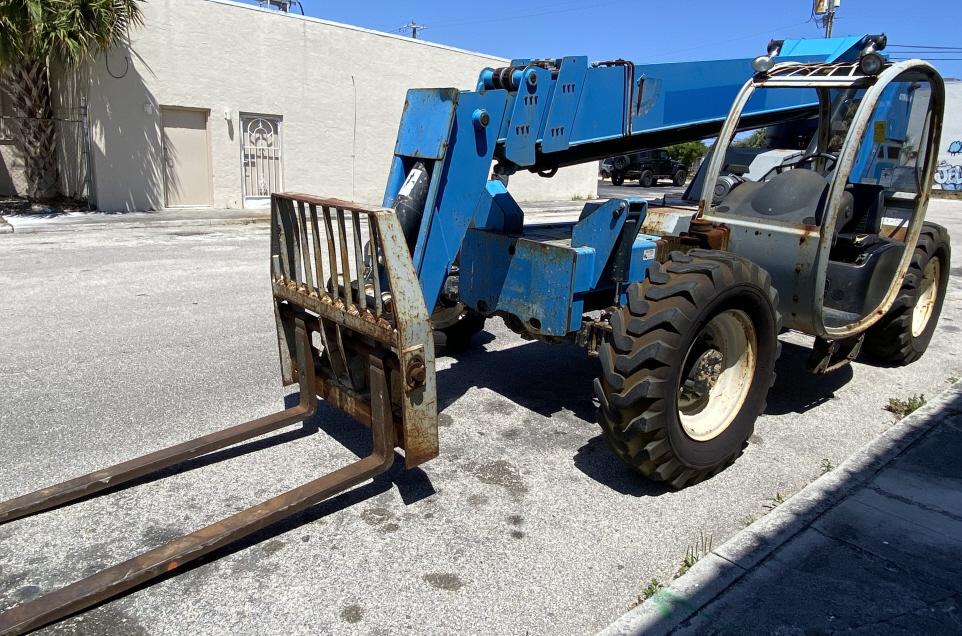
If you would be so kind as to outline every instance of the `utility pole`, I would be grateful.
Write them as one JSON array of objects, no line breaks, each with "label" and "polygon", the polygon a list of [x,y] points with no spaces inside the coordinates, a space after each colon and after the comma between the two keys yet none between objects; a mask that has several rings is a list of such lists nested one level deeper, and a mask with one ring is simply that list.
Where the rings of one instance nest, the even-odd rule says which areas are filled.
[{"label": "utility pole", "polygon": [[825,30],[825,38],[831,38],[836,11],[840,4],[841,0],[814,0],[813,14],[821,19],[821,23]]},{"label": "utility pole", "polygon": [[426,25],[418,24],[413,19],[398,29],[398,32],[410,31],[410,36],[414,39],[418,39],[418,31],[428,28]]}]

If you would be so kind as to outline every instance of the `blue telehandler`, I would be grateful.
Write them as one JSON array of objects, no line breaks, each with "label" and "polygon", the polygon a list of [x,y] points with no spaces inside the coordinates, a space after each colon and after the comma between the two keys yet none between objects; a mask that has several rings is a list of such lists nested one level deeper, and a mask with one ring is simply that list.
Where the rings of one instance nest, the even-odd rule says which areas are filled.
[{"label": "blue telehandler", "polygon": [[[448,348],[463,347],[495,315],[524,338],[579,345],[601,362],[594,386],[601,429],[614,454],[640,474],[681,488],[708,478],[734,461],[750,436],[774,379],[780,332],[791,329],[814,337],[809,369],[826,373],[849,363],[863,350],[881,364],[904,365],[922,356],[932,337],[948,283],[950,247],[945,229],[924,220],[937,155],[944,105],[944,81],[924,60],[890,62],[884,34],[830,39],[772,41],[756,59],[642,65],[619,59],[591,64],[585,57],[512,61],[507,67],[483,69],[475,90],[421,89],[408,91],[382,207],[294,193],[272,196],[271,278],[283,383],[300,385],[299,403],[292,408],[1,503],[0,524],[80,499],[183,461],[307,419],[321,398],[372,429],[373,452],[349,466],[0,615],[0,634],[23,633],[114,597],[385,471],[399,448],[409,468],[439,454],[434,335]],[[562,167],[712,136],[717,142],[683,198],[652,201],[628,197],[586,203],[577,223],[530,224],[507,188],[512,175],[525,170],[550,178]],[[732,145],[747,131],[765,128],[768,148],[749,162]]]}]

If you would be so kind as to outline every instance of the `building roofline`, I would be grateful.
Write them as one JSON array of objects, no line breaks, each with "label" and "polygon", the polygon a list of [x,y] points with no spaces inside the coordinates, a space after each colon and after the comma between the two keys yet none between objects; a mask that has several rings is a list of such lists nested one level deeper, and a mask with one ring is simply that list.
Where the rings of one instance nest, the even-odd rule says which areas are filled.
[{"label": "building roofline", "polygon": [[436,48],[448,51],[480,57],[484,57],[508,63],[508,59],[497,56],[450,46],[437,43],[371,29],[309,16],[273,10],[234,0],[204,0],[204,1],[277,16],[283,19],[295,19],[369,34],[401,41],[411,44]]}]

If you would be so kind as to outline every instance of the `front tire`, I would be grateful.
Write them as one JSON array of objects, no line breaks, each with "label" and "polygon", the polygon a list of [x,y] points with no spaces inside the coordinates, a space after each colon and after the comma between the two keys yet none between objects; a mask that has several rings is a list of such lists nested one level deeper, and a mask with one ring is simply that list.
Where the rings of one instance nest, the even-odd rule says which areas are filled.
[{"label": "front tire", "polygon": [[781,326],[776,292],[767,273],[750,261],[727,253],[708,250],[693,250],[687,254],[673,252],[666,263],[651,265],[644,281],[630,285],[628,306],[617,309],[611,317],[612,337],[599,351],[603,375],[595,381],[595,391],[600,403],[599,418],[604,437],[616,455],[629,466],[649,478],[681,488],[698,482],[728,466],[740,453],[753,429],[774,379],[774,365],[780,349],[777,337]]},{"label": "front tire", "polygon": [[867,330],[863,348],[874,359],[884,364],[900,366],[908,364],[920,358],[926,350],[934,333],[942,307],[948,283],[951,251],[948,232],[944,227],[931,223],[924,223],[911,262],[903,280],[902,286],[891,308],[879,321]]}]

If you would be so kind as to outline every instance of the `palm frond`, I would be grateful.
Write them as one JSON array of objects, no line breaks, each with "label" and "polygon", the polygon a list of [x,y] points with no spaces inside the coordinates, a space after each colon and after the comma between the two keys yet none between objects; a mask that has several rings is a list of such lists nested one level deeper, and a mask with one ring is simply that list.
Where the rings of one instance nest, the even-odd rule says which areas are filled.
[{"label": "palm frond", "polygon": [[68,66],[75,66],[99,53],[126,42],[131,28],[142,24],[141,0],[0,0],[0,68],[15,63],[20,59],[37,59],[54,58]]}]

